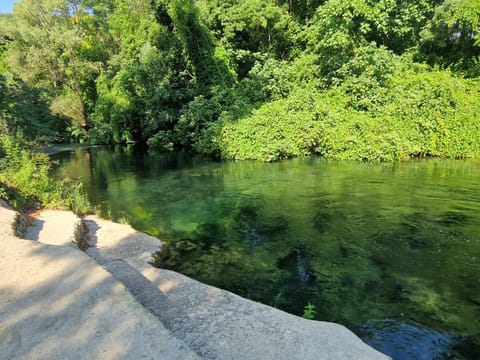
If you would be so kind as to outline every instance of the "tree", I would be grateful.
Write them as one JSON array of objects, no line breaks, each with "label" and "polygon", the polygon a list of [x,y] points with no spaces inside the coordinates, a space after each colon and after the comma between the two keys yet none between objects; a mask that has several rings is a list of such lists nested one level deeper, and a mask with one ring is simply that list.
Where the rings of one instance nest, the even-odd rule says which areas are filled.
[{"label": "tree", "polygon": [[472,67],[476,68],[476,74],[480,74],[480,69],[478,64],[480,53],[480,0],[474,0],[463,1],[459,0],[446,0],[436,8],[433,16],[421,33],[421,37],[420,48],[422,57],[431,63],[439,63],[444,66],[452,65],[454,67],[464,71]]},{"label": "tree", "polygon": [[278,6],[274,0],[262,1],[243,0],[237,1],[225,1],[220,4],[216,1],[208,0],[202,0],[199,5],[201,13],[205,23],[225,48],[229,51],[232,63],[239,78],[245,78],[257,61],[261,61],[268,57],[285,60],[289,60],[295,49],[295,34],[301,30],[288,13],[288,9]]},{"label": "tree", "polygon": [[288,6],[288,10],[290,15],[300,22],[303,23],[309,20],[314,14],[317,8],[321,5],[327,1],[324,0],[282,0],[277,2]]},{"label": "tree", "polygon": [[106,67],[97,81],[98,98],[93,116],[95,127],[93,131],[94,139],[99,142],[145,141],[159,131],[171,132],[178,117],[179,108],[191,95],[193,76],[186,63],[179,43],[174,37],[171,17],[163,3],[156,4],[146,0],[131,1],[117,0],[107,18],[109,32],[116,45]]},{"label": "tree", "polygon": [[307,44],[307,52],[318,54],[318,61],[323,74],[328,81],[336,71],[352,59],[360,48],[372,45],[390,50],[399,55],[419,45],[420,33],[431,17],[437,0],[404,1],[388,0],[373,1],[369,0],[331,0],[318,7],[313,18],[309,23],[304,32]]},{"label": "tree", "polygon": [[80,134],[87,126],[89,108],[95,101],[95,94],[94,85],[95,79],[101,68],[104,57],[100,49],[102,43],[96,35],[92,19],[91,10],[82,1],[70,0],[24,0],[14,6],[14,17],[17,31],[14,35],[15,40],[9,49],[7,59],[8,65],[12,72],[30,86],[49,90],[52,96],[51,105],[51,112],[72,120],[72,131]]},{"label": "tree", "polygon": [[63,121],[57,117],[52,115],[49,109],[47,93],[44,89],[31,87],[10,72],[5,62],[5,56],[9,48],[15,40],[14,38],[15,30],[13,16],[0,16],[0,125],[0,132],[14,135],[21,134],[28,140],[38,140],[59,141],[63,140],[64,130]]}]

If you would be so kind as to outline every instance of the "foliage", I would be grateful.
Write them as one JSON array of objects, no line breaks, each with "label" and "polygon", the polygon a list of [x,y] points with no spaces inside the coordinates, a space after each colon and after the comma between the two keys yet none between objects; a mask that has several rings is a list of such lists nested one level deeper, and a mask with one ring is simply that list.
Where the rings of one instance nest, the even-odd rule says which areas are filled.
[{"label": "foliage", "polygon": [[[159,42],[161,37],[168,37],[167,30],[156,24],[151,19],[153,12],[148,6],[128,5],[124,4],[110,20],[112,36],[121,40],[119,49],[109,62],[107,71],[100,76],[97,81],[98,100],[92,117],[95,128],[92,132],[94,141],[102,143],[119,142],[131,140],[145,140],[163,127],[167,128],[171,125],[176,114],[169,111],[170,104],[176,101],[182,101],[184,94],[175,91],[175,87],[181,87],[189,81],[179,74],[172,74],[169,68],[172,62],[176,61],[176,53],[164,54]],[[138,24],[137,18],[144,19]]]},{"label": "foliage", "polygon": [[18,208],[29,209],[38,207],[63,208],[70,209],[77,213],[84,213],[88,211],[90,206],[80,183],[67,178],[59,181],[52,176],[52,163],[46,155],[34,152],[29,149],[30,145],[22,139],[16,136],[10,136],[3,131],[0,135],[0,194],[14,206]]},{"label": "foliage", "polygon": [[0,87],[6,96],[0,100],[2,116],[11,132],[21,132],[28,138],[42,137],[53,142],[62,139],[108,144],[136,141],[164,151],[184,149],[226,158],[272,161],[282,158],[315,154],[344,159],[383,160],[407,159],[413,156],[436,156],[461,157],[478,156],[476,108],[472,99],[478,94],[480,13],[479,1],[439,0],[402,1],[388,0],[290,0],[240,1],[188,0],[100,0],[23,0],[15,6],[14,16],[0,16]]},{"label": "foliage", "polygon": [[11,73],[6,65],[6,55],[12,40],[14,31],[13,27],[13,18],[9,16],[5,17],[0,17],[0,119],[4,131],[10,130],[16,133],[20,133],[27,139],[41,141],[41,142],[62,141],[66,134],[66,128],[63,119],[52,115],[49,108],[48,91],[42,88],[33,88]]},{"label": "foliage", "polygon": [[255,1],[247,0],[218,2],[209,0],[202,0],[199,5],[203,16],[211,30],[229,51],[237,74],[241,78],[247,75],[250,70],[255,64],[259,55],[266,55],[278,59],[288,59],[293,49],[295,44],[293,35],[299,30],[298,26],[290,17],[285,8],[277,6],[276,1],[271,0],[261,1]]},{"label": "foliage", "polygon": [[[381,76],[375,76],[367,65],[365,72],[370,76],[351,77],[336,87],[325,91],[304,87],[293,92],[286,98],[269,102],[241,119],[232,121],[226,120],[219,127],[216,143],[220,144],[222,157],[234,159],[255,159],[265,161],[312,154],[319,154],[326,157],[349,160],[380,161],[398,160],[421,156],[438,156],[454,158],[476,157],[480,154],[479,129],[478,119],[480,110],[475,103],[480,90],[478,81],[464,81],[445,71],[429,71],[422,67],[415,69],[401,68]],[[353,64],[350,69],[356,70]]]},{"label": "foliage", "polygon": [[13,19],[16,30],[13,34],[13,39],[7,53],[7,62],[9,69],[31,87],[49,90],[53,101],[51,110],[52,114],[59,115],[71,121],[73,126],[77,128],[85,128],[87,124],[87,117],[95,99],[95,92],[93,88],[95,76],[99,72],[105,54],[101,47],[103,43],[95,34],[96,28],[88,7],[78,1],[67,1],[45,0],[38,1],[24,0],[15,6]]},{"label": "foliage", "polygon": [[0,90],[2,94],[0,101],[0,115],[7,128],[22,134],[26,138],[31,140],[35,139],[40,142],[60,142],[67,137],[65,122],[62,118],[52,115],[49,108],[48,95],[44,89],[33,88],[24,83],[21,79],[15,78],[10,73],[0,74]]},{"label": "foliage", "polygon": [[309,302],[305,307],[304,309],[303,316],[305,319],[309,319],[310,320],[314,319],[315,313],[315,306],[313,305]]},{"label": "foliage", "polygon": [[322,135],[322,130],[319,122],[315,121],[313,110],[315,100],[310,98],[309,89],[297,89],[290,97],[267,103],[258,109],[253,111],[251,115],[238,121],[233,121],[224,120],[220,136],[217,141],[220,145],[221,154],[225,157],[238,160],[251,159],[266,161],[271,161],[279,159],[311,154],[318,145],[318,142]]},{"label": "foliage", "polygon": [[480,72],[479,64],[480,48],[480,1],[476,0],[465,1],[453,0],[447,0],[435,9],[433,17],[428,23],[421,33],[420,46],[422,50],[422,55],[432,63],[438,63],[444,65],[451,65],[456,69],[464,71],[470,76],[479,76]]}]

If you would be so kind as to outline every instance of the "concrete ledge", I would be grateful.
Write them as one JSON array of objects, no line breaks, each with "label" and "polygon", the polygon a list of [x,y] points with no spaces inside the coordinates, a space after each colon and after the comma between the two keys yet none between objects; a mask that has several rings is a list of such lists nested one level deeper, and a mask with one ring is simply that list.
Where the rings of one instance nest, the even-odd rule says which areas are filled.
[{"label": "concrete ledge", "polygon": [[38,214],[27,228],[23,238],[29,240],[34,240],[45,244],[56,245],[71,246],[77,248],[79,243],[83,240],[85,234],[84,233],[82,222],[80,218],[73,213],[68,211],[50,210],[44,210]]},{"label": "concrete ledge", "polygon": [[15,211],[2,199],[0,199],[0,230],[3,234],[19,237],[23,237],[27,228],[28,224],[28,217]]},{"label": "concrete ledge", "polygon": [[3,256],[0,265],[0,359],[30,360],[137,359],[199,359],[199,357],[162,325],[154,315],[143,307],[120,282],[116,281],[109,273],[84,253],[72,247],[46,245],[36,241],[27,241],[14,237],[11,230],[16,218],[16,212],[0,204],[0,231],[4,234],[0,239],[0,250]]}]

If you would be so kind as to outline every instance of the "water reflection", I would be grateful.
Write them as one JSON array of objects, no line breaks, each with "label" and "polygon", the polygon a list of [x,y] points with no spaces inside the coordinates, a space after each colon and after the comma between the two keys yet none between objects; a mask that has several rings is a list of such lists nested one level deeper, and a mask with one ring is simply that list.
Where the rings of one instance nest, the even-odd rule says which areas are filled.
[{"label": "water reflection", "polygon": [[[60,155],[61,170],[84,179],[92,201],[115,218],[125,217],[137,228],[168,240],[169,244],[157,258],[159,265],[179,271],[197,279],[296,314],[302,314],[305,305],[312,302],[316,307],[316,319],[340,322],[371,340],[373,345],[388,351],[400,345],[404,352],[394,352],[396,358],[420,358],[425,350],[434,357],[475,358],[480,340],[480,283],[478,279],[480,252],[480,166],[477,162],[436,160],[389,164],[339,163],[310,158],[270,164],[253,163],[216,162],[182,153],[160,154],[122,148],[111,149],[92,149],[87,157],[85,150]],[[426,342],[438,348],[434,353]],[[371,322],[387,318],[393,321]],[[417,329],[429,329],[425,334]]]}]

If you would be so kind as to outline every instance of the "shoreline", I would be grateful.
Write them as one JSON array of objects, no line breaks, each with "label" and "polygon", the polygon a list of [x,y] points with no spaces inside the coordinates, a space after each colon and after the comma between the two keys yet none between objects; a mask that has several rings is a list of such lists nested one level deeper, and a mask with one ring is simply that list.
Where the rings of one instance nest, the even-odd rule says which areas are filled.
[{"label": "shoreline", "polygon": [[[162,242],[158,239],[135,230],[129,225],[119,224],[90,215],[82,218],[80,223],[85,227],[88,246],[85,252],[81,251],[74,242],[61,236],[57,239],[52,239],[59,226],[63,229],[71,228],[73,233],[78,217],[68,212],[43,210],[37,219],[39,231],[34,232],[39,239],[23,240],[10,234],[1,244],[9,247],[8,255],[18,247],[32,248],[27,260],[20,256],[13,262],[17,269],[6,278],[0,275],[0,290],[5,281],[24,276],[20,262],[34,263],[38,260],[44,262],[36,271],[44,276],[56,271],[57,264],[64,261],[67,267],[75,265],[75,274],[86,281],[90,276],[91,268],[104,271],[103,276],[116,283],[135,301],[126,307],[129,311],[147,311],[157,324],[170,334],[173,349],[186,358],[233,359],[389,359],[369,346],[342,325],[304,319],[202,283],[172,271],[155,268],[150,264],[152,254],[160,249]],[[54,347],[69,341],[61,331],[61,323],[70,321],[70,316],[79,311],[89,311],[75,300],[63,309],[64,316],[55,319],[53,329],[55,336],[47,339],[40,330],[31,335],[36,343],[52,342]],[[74,298],[84,291],[84,285],[69,281],[68,291],[62,289],[70,275],[60,272],[52,285],[65,296]],[[5,207],[4,203],[0,202],[0,215],[7,213],[18,234],[28,225],[20,215]],[[134,321],[135,319],[118,315],[116,305],[104,313],[109,323],[118,326],[124,321]],[[148,346],[157,346],[156,342],[137,329],[137,334],[130,333],[138,343],[150,342]],[[104,299],[114,299],[116,295],[104,289],[93,288],[93,292]],[[33,300],[47,311],[53,310],[50,305],[61,303],[61,298],[49,303],[39,298]],[[18,325],[15,319],[7,319],[6,333],[13,337]],[[0,349],[14,354],[21,350],[13,344],[6,346],[0,342]],[[72,263],[73,259],[89,263],[85,268]],[[1,293],[0,301],[8,303],[11,295]],[[37,291],[45,290],[44,283],[33,283]],[[5,233],[8,222],[2,221],[0,225],[1,230]],[[120,354],[117,358],[134,359],[126,354]],[[37,260],[40,252],[50,255]],[[12,260],[7,256],[3,266]],[[153,354],[152,359],[176,357],[158,357]],[[83,358],[74,354],[72,359]],[[90,321],[99,321],[95,316]],[[2,324],[6,321],[0,317]]]}]

